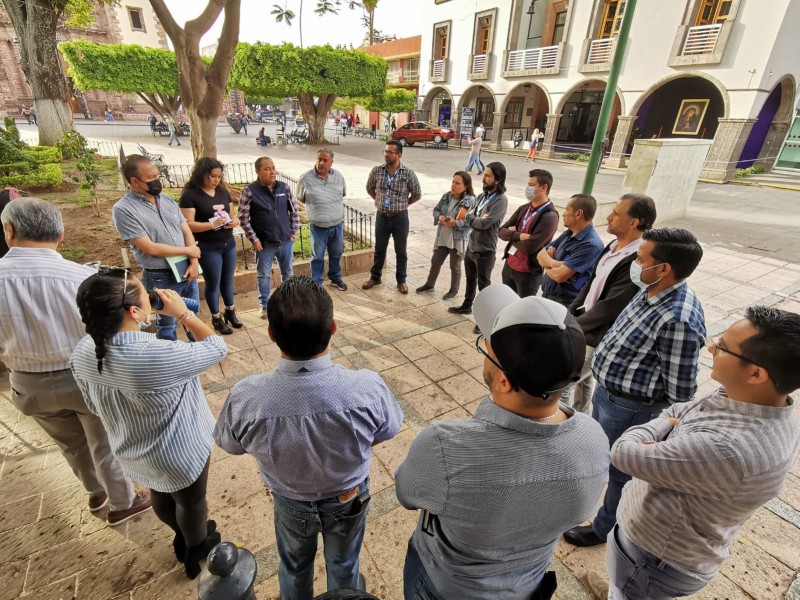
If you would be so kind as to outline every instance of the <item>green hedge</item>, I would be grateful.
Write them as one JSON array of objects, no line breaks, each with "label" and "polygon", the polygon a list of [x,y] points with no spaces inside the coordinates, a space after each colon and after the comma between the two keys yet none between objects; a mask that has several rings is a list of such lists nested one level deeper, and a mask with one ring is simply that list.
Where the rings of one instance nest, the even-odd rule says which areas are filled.
[{"label": "green hedge", "polygon": [[38,146],[29,146],[31,147],[21,149],[23,155],[34,163],[36,164],[59,163],[62,161],[62,152],[58,147]]},{"label": "green hedge", "polygon": [[13,162],[15,163],[0,164],[0,176],[21,175],[29,173],[33,167],[30,162]]},{"label": "green hedge", "polygon": [[60,184],[63,178],[60,164],[42,164],[35,170],[29,173],[16,175],[0,176],[0,186],[10,186],[22,188],[51,187]]}]

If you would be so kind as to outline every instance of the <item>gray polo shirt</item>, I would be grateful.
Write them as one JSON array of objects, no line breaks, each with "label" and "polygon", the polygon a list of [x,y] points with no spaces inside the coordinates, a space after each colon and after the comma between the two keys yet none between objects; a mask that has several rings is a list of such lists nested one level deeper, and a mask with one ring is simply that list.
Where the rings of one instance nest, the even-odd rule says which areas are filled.
[{"label": "gray polo shirt", "polygon": [[488,396],[481,403],[472,418],[440,421],[429,425],[417,436],[396,475],[396,494],[401,504],[408,509],[419,508],[433,515],[426,531],[421,530],[425,512],[411,538],[436,589],[441,597],[498,600],[529,598],[546,570],[559,535],[594,515],[608,475],[609,442],[600,425],[591,418],[562,404],[560,408],[572,416],[565,421],[554,425],[534,422],[495,405]]},{"label": "gray polo shirt", "polygon": [[343,199],[346,194],[346,185],[343,175],[338,170],[330,169],[327,180],[323,179],[318,173],[315,167],[301,176],[297,188],[297,198],[305,204],[310,223],[318,227],[333,227],[343,222]]},{"label": "gray polo shirt", "polygon": [[[126,242],[136,238],[148,237],[155,243],[182,247],[186,246],[181,225],[185,220],[177,204],[172,197],[164,193],[158,195],[155,206],[147,198],[128,189],[123,197],[112,208],[112,220],[122,240]],[[131,243],[132,251],[137,262],[145,269],[168,269],[169,265],[164,257],[148,256],[137,247]]]}]

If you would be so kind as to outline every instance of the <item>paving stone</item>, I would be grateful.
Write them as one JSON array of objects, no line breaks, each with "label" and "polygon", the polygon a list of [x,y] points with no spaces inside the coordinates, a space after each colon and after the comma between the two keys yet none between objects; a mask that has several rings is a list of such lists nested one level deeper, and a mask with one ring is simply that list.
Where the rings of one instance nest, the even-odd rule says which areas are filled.
[{"label": "paving stone", "polygon": [[431,331],[422,335],[422,337],[438,350],[443,352],[459,346],[463,342],[458,337],[447,331],[438,330],[436,331]]},{"label": "paving stone", "polygon": [[376,564],[383,566],[382,575],[387,584],[402,582],[402,574],[408,542],[417,524],[418,512],[400,507],[381,517],[369,523],[365,535],[365,545]]},{"label": "paving stone", "polygon": [[696,594],[691,596],[692,599],[703,600],[752,600],[752,597],[724,575],[718,574],[708,585]]},{"label": "paving stone", "polygon": [[197,599],[197,581],[189,580],[185,575],[182,569],[176,569],[166,574],[156,578],[144,585],[137,587],[132,590],[132,600]]},{"label": "paving stone", "polygon": [[354,345],[380,337],[380,334],[371,326],[365,323],[357,324],[339,328],[338,332],[347,340],[348,344]]},{"label": "paving stone", "polygon": [[361,351],[361,356],[368,362],[368,368],[375,371],[380,372],[408,363],[407,357],[402,353],[391,345],[376,346],[368,350]]},{"label": "paving stone", "polygon": [[0,587],[3,597],[8,598],[15,598],[22,592],[28,563],[28,559],[15,562],[7,562],[0,564]]},{"label": "paving stone", "polygon": [[447,358],[444,354],[437,352],[436,354],[417,360],[414,364],[428,376],[433,381],[439,381],[457,375],[463,374],[462,369]]},{"label": "paving stone", "polygon": [[102,598],[111,598],[140,587],[177,568],[173,550],[170,544],[157,543],[150,547],[125,553],[107,560],[95,563],[78,574],[78,593],[76,597],[94,600]]},{"label": "paving stone", "polygon": [[794,578],[794,572],[779,561],[763,551],[756,545],[750,542],[744,537],[740,537],[730,545],[730,557],[722,565],[721,572],[750,595],[760,600],[777,600],[782,599],[789,588]]},{"label": "paving stone", "polygon": [[800,469],[800,460],[795,465],[792,473],[790,473],[779,495],[780,499],[795,510],[800,511],[800,477],[796,474]]},{"label": "paving stone", "polygon": [[14,529],[14,533],[4,536],[4,543],[0,545],[0,564],[21,559],[51,547],[77,538],[80,530],[80,510],[75,510],[45,519]]},{"label": "paving stone", "polygon": [[391,387],[395,394],[404,394],[432,383],[430,379],[418,368],[413,363],[408,363],[403,365],[389,369],[381,373],[386,383]]},{"label": "paving stone", "polygon": [[425,420],[430,420],[460,407],[458,403],[448,394],[436,384],[432,384],[417,390],[404,394],[404,398],[420,413]]},{"label": "paving stone", "polygon": [[26,591],[26,595],[22,598],[34,598],[37,600],[64,600],[76,598],[77,586],[77,577],[73,575],[58,582],[54,582],[42,588],[34,589],[31,591]]},{"label": "paving stone", "polygon": [[438,352],[434,347],[419,335],[394,342],[393,345],[411,361],[413,362],[425,357],[430,356]]},{"label": "paving stone", "polygon": [[33,523],[38,520],[40,503],[31,498],[24,498],[19,500],[0,506],[0,533]]},{"label": "paving stone", "polygon": [[217,521],[219,530],[224,540],[233,542],[243,546],[254,553],[275,543],[273,504],[271,497],[268,493],[266,487],[262,486],[258,492],[245,497],[232,496],[232,502],[211,511],[211,502],[209,502],[210,515]]},{"label": "paving stone", "polygon": [[800,529],[782,519],[766,509],[758,509],[746,523],[741,532],[743,536],[789,567],[795,570],[800,570]]},{"label": "paving stone", "polygon": [[89,495],[83,486],[77,479],[73,477],[73,482],[69,485],[46,491],[42,495],[41,508],[39,514],[42,519],[47,518],[63,512],[75,510],[80,510],[88,506]]},{"label": "paving stone", "polygon": [[399,466],[404,460],[416,434],[410,430],[401,431],[401,432],[392,439],[382,443],[373,448],[373,456],[377,459],[390,475],[394,476]]},{"label": "paving stone", "polygon": [[238,352],[236,353],[227,355],[220,364],[223,374],[227,379],[234,378],[240,378],[256,372],[260,372],[264,370],[265,366],[258,353],[255,354],[251,352],[243,353]]}]

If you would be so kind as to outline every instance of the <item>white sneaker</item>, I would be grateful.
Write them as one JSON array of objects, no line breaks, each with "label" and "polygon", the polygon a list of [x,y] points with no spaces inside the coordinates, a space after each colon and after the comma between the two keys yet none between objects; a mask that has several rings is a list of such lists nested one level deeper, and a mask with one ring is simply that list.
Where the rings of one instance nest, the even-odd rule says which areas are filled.
[{"label": "white sneaker", "polygon": [[267,307],[265,306],[261,306],[260,309],[259,313],[259,317],[264,320],[267,320],[268,317],[267,312]]}]

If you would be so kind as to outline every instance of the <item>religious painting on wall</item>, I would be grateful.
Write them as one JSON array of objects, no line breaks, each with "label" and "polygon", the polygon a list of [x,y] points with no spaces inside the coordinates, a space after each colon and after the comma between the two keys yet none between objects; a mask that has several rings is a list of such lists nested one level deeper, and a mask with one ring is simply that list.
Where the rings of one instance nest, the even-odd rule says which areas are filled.
[{"label": "religious painting on wall", "polygon": [[672,133],[676,135],[697,135],[699,131],[709,105],[710,99],[684,99],[681,103],[675,122]]}]

